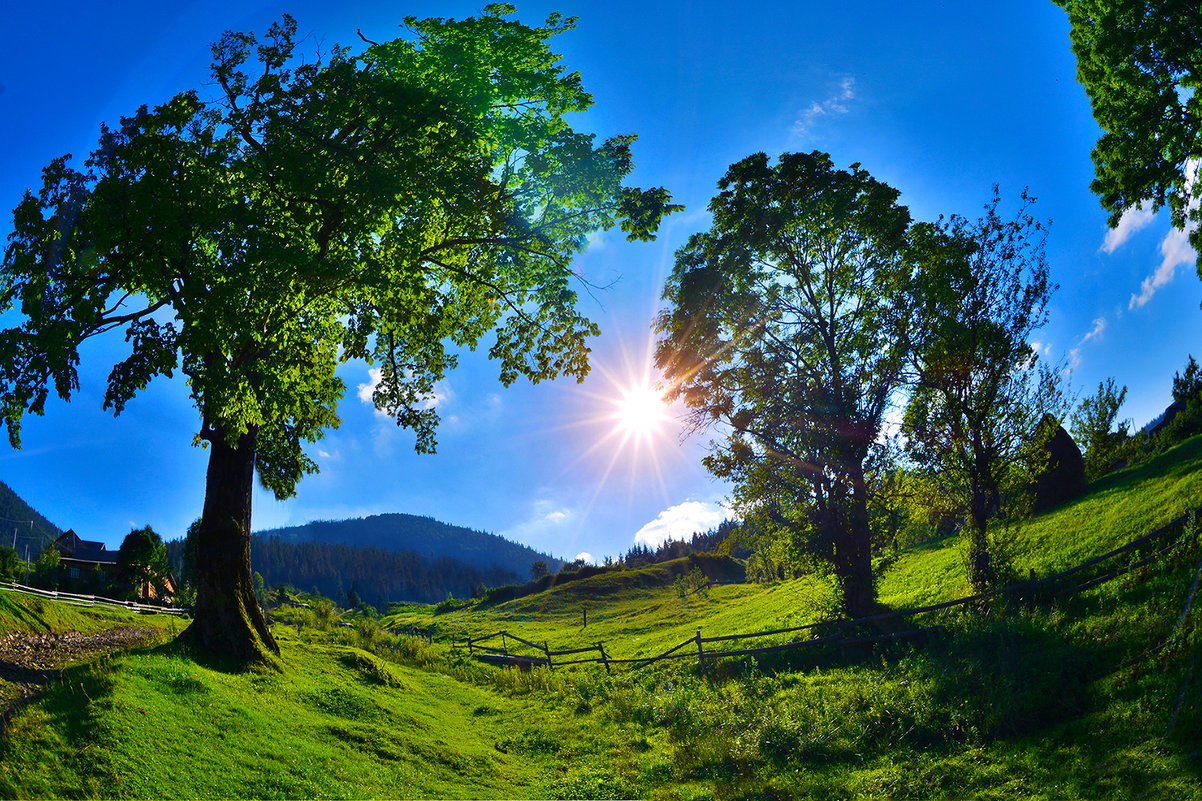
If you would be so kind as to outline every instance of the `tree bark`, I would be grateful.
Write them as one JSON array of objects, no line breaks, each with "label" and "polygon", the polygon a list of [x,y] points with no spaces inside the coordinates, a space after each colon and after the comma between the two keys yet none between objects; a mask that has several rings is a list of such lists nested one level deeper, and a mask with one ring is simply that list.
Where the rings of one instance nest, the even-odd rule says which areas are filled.
[{"label": "tree bark", "polygon": [[836,570],[842,590],[845,613],[852,619],[873,615],[877,610],[876,590],[872,570],[871,535],[867,510],[867,489],[862,467],[854,464],[848,471],[851,478],[852,491],[846,520],[835,522],[840,528],[834,536]]},{"label": "tree bark", "polygon": [[987,533],[989,515],[988,500],[984,491],[974,487],[970,511],[969,576],[971,586],[974,592],[980,593],[989,590],[995,582],[991,557],[989,550]]},{"label": "tree bark", "polygon": [[202,519],[197,538],[196,566],[197,598],[193,622],[182,636],[214,654],[243,661],[259,661],[270,652],[278,655],[279,651],[254,593],[250,562],[251,508],[256,448],[256,431],[251,429],[230,446],[222,429],[215,428],[209,436],[210,454]]}]

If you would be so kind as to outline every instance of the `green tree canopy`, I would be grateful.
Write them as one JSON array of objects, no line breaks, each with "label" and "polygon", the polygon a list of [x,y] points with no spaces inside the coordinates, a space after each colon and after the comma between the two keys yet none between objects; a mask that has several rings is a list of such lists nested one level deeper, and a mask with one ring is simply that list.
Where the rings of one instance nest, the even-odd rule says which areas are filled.
[{"label": "green tree canopy", "polygon": [[338,46],[321,59],[295,56],[296,22],[286,16],[261,38],[230,31],[213,48],[214,99],[189,91],[105,128],[82,173],[60,158],[46,168],[42,187],[19,204],[0,279],[0,308],[19,306],[26,322],[0,334],[0,408],[15,446],[24,412],[42,413],[51,388],[66,400],[77,390],[81,342],[109,331],[124,332],[130,354],[111,369],[104,404],[116,413],[153,378],[183,372],[200,417],[195,441],[208,443],[210,458],[198,551],[198,599],[192,636],[218,650],[252,657],[275,645],[254,599],[249,570],[250,496],[254,474],[280,498],[316,466],[302,449],[338,423],[336,405],[346,390],[334,369],[349,359],[366,359],[382,371],[373,402],[415,433],[418,451],[433,451],[438,416],[427,400],[462,348],[475,348],[490,332],[502,382],[584,376],[594,324],[577,311],[571,263],[591,231],[620,225],[631,239],[650,239],[670,205],[667,191],[627,188],[633,135],[599,142],[570,128],[566,117],[592,104],[577,74],[564,71],[548,42],[575,22],[556,13],[536,29],[509,18],[512,6],[496,5],[465,21],[406,18],[408,36],[369,46],[359,54]]},{"label": "green tree canopy", "polygon": [[1093,480],[1108,473],[1119,459],[1129,435],[1129,421],[1124,421],[1116,427],[1117,414],[1125,399],[1127,392],[1127,386],[1118,389],[1112,377],[1100,383],[1094,396],[1084,398],[1071,417],[1071,432],[1074,440],[1084,448],[1084,461],[1087,479]]},{"label": "green tree canopy", "polygon": [[144,584],[149,583],[161,594],[165,591],[167,578],[170,572],[166,547],[161,538],[149,525],[139,529],[133,529],[125,536],[118,551],[117,568],[119,579],[131,587],[136,595]]},{"label": "green tree canopy", "polygon": [[958,216],[913,227],[914,248],[920,260],[917,295],[920,300],[912,348],[915,382],[906,408],[903,428],[911,456],[956,495],[970,522],[969,578],[975,587],[983,590],[997,579],[986,541],[988,520],[1006,512],[1006,501],[1015,499],[1024,473],[1028,466],[1032,440],[1044,413],[1061,411],[1057,374],[1043,365],[1031,344],[1031,334],[1046,322],[1048,298],[1055,287],[1050,281],[1044,250],[1045,226],[1030,215],[1032,200],[1024,192],[1022,206],[1013,220],[1004,220],[998,213],[1000,198],[996,195],[979,220],[971,221]]},{"label": "green tree canopy", "polygon": [[1073,50],[1077,58],[1078,77],[1090,99],[1094,116],[1103,132],[1092,153],[1097,175],[1091,186],[1109,213],[1112,227],[1126,209],[1142,204],[1155,210],[1168,205],[1177,228],[1190,228],[1194,249],[1202,254],[1202,206],[1193,201],[1198,165],[1202,157],[1202,13],[1202,6],[1195,0],[1053,0],[1069,14]]},{"label": "green tree canopy", "polygon": [[906,237],[910,219],[907,209],[897,204],[898,191],[874,179],[858,165],[839,171],[826,153],[784,154],[774,166],[762,152],[734,164],[719,183],[719,193],[710,204],[714,224],[680,249],[663,295],[668,304],[657,320],[657,365],[665,372],[669,398],[683,398],[697,426],[712,426],[718,436],[704,462],[710,471],[733,482],[741,513],[781,530],[834,565],[848,614],[865,615],[875,604],[868,511],[870,462],[907,355],[911,274]]}]

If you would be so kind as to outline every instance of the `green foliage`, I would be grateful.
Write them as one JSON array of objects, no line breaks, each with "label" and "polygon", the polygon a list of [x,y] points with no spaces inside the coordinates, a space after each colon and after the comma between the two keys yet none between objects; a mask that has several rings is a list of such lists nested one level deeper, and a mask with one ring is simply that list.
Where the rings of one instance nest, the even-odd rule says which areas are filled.
[{"label": "green foliage", "polygon": [[0,545],[0,579],[14,579],[20,576],[23,578],[23,573],[25,569],[25,564],[14,549],[7,545]]},{"label": "green foliage", "polygon": [[918,378],[906,406],[903,428],[911,457],[949,489],[966,513],[971,532],[969,574],[973,586],[982,590],[997,583],[999,576],[991,564],[986,528],[991,518],[1013,515],[1012,503],[1042,466],[1031,463],[1032,443],[1042,418],[1061,409],[1058,374],[1040,361],[1030,344],[1031,334],[1046,322],[1048,298],[1055,287],[1050,281],[1044,248],[1047,229],[1028,212],[1034,201],[1024,192],[1020,209],[1013,220],[1004,220],[997,211],[1001,201],[996,192],[980,220],[970,221],[958,216],[913,228],[914,245],[921,259],[918,277],[919,321],[914,334],[913,358]]},{"label": "green foliage", "polygon": [[433,606],[433,610],[435,614],[444,614],[471,605],[473,601],[456,599],[453,595],[448,594],[447,598]]},{"label": "green foliage", "polygon": [[1181,442],[1202,432],[1202,369],[1191,354],[1184,373],[1174,373],[1173,382],[1173,393],[1175,405],[1179,405],[1175,415],[1156,436],[1156,441],[1151,444],[1151,451],[1160,453]]},{"label": "green foliage", "polygon": [[709,596],[709,579],[699,567],[694,567],[689,573],[678,576],[673,584],[677,596],[683,600],[690,596],[697,595],[707,600]]},{"label": "green foliage", "polygon": [[1202,397],[1202,369],[1192,355],[1190,354],[1184,373],[1174,373],[1172,388],[1173,397],[1175,401],[1185,403]]},{"label": "green foliage", "polygon": [[[110,370],[103,406],[117,413],[154,378],[182,372],[200,420],[194,443],[209,442],[213,480],[242,482],[239,492],[209,494],[202,528],[197,636],[213,640],[217,617],[247,622],[242,631],[211,644],[259,657],[268,637],[257,609],[248,617],[231,607],[249,576],[249,564],[223,561],[205,548],[241,550],[250,532],[249,504],[254,475],[279,498],[290,497],[302,476],[318,469],[303,447],[339,424],[337,405],[346,392],[337,366],[358,358],[375,365],[373,403],[415,434],[417,451],[433,452],[439,417],[431,401],[436,383],[457,365],[457,353],[490,338],[502,383],[587,375],[589,340],[600,329],[578,310],[571,265],[593,231],[620,226],[631,240],[651,239],[663,216],[678,209],[663,188],[643,190],[624,185],[633,170],[632,134],[599,142],[569,126],[567,116],[592,104],[577,74],[565,72],[548,41],[573,27],[573,20],[555,14],[535,29],[511,19],[513,6],[491,5],[479,17],[456,20],[406,18],[411,36],[371,45],[358,55],[339,45],[309,59],[296,52],[296,21],[286,15],[261,37],[229,31],[212,47],[213,101],[192,90],[104,127],[82,172],[60,157],[44,169],[42,186],[19,203],[0,272],[0,313],[19,310],[18,325],[0,332],[0,413],[15,447],[25,413],[42,414],[51,389],[66,401],[77,391],[81,343],[116,329],[124,332],[129,354]],[[235,565],[219,576],[215,564]]]},{"label": "green foliage", "polygon": [[1085,467],[1087,479],[1093,480],[1106,474],[1131,451],[1128,441],[1129,437],[1129,421],[1122,421],[1114,431],[1118,411],[1127,395],[1127,386],[1118,391],[1113,377],[1100,383],[1096,394],[1083,400],[1071,417],[1071,433],[1074,439],[1084,450]]},{"label": "green foliage", "polygon": [[[575,73],[565,74],[547,40],[571,28],[573,21],[557,16],[539,29],[506,18],[513,8],[493,5],[483,16],[464,20],[406,19],[414,37],[372,45],[358,56],[338,46],[320,58],[300,59],[295,52],[296,22],[286,15],[261,38],[228,31],[213,48],[212,72],[221,96],[211,104],[192,91],[106,127],[84,174],[60,159],[47,168],[41,193],[26,195],[15,215],[15,232],[4,261],[4,303],[20,302],[28,321],[0,338],[0,379],[10,437],[17,444],[21,414],[42,411],[50,380],[65,399],[75,390],[78,343],[122,326],[132,353],[112,370],[104,405],[117,413],[152,378],[182,369],[202,419],[201,439],[257,432],[259,478],[280,497],[288,497],[301,475],[317,469],[300,448],[337,422],[335,407],[345,388],[333,369],[346,359],[363,358],[380,364],[374,402],[416,433],[418,450],[433,450],[437,414],[427,401],[435,383],[456,363],[453,348],[474,347],[489,330],[497,333],[492,351],[506,385],[522,374],[535,381],[587,372],[587,338],[597,327],[577,312],[569,265],[590,231],[622,224],[632,238],[648,238],[671,207],[663,190],[638,191],[621,185],[633,168],[628,135],[599,144],[568,127],[565,116],[592,103]],[[112,309],[107,300],[124,292],[130,300]],[[151,315],[166,307],[175,319]]]},{"label": "green foliage", "polygon": [[123,540],[118,553],[117,566],[118,580],[124,584],[133,597],[139,597],[144,583],[153,586],[160,597],[167,589],[166,581],[169,574],[167,550],[159,535],[149,525],[139,529],[133,529]]},{"label": "green foliage", "polygon": [[1053,0],[1068,13],[1079,80],[1085,88],[1102,134],[1093,151],[1096,177],[1090,186],[1110,215],[1110,223],[1113,228],[1127,209],[1143,206],[1156,210],[1169,206],[1175,226],[1188,231],[1195,250],[1202,254],[1202,207],[1195,201],[1197,169],[1202,150],[1202,8],[1191,0]]},{"label": "green foliage", "polygon": [[34,586],[44,589],[54,590],[59,588],[66,580],[65,570],[61,567],[61,556],[56,546],[52,544],[44,550],[32,566],[31,580]]},{"label": "green foliage", "polygon": [[[810,579],[761,585],[719,585],[683,615],[672,582],[692,569],[688,560],[600,574],[496,607],[470,606],[433,617],[430,606],[396,613],[437,623],[435,643],[362,625],[297,626],[289,616],[275,621],[285,672],[215,670],[171,645],[67,671],[47,694],[14,717],[0,743],[0,794],[6,797],[161,796],[363,797],[918,798],[1202,798],[1194,755],[1202,725],[1202,689],[1189,665],[1198,645],[1192,617],[1176,644],[1110,676],[1111,670],[1172,636],[1202,553],[1194,545],[1125,578],[1043,608],[995,606],[923,618],[945,628],[922,643],[806,660],[767,656],[714,660],[705,676],[686,662],[608,673],[600,666],[523,671],[481,664],[446,643],[450,627],[460,625],[475,634],[507,627],[558,647],[568,634],[665,650],[695,634],[755,630],[823,604]],[[1076,562],[1138,535],[1201,496],[1201,437],[1141,465],[1094,482],[1088,496],[1012,529],[1021,568]],[[952,547],[931,543],[901,553],[881,583],[883,599],[900,606],[899,588],[930,601],[962,593],[965,574],[940,567]],[[33,600],[0,592],[0,632],[20,608],[33,615]],[[89,611],[38,601],[45,616]],[[588,601],[590,629],[579,630],[579,606]],[[66,631],[82,616],[55,624]],[[283,615],[312,612],[281,607]]]},{"label": "green foliage", "polygon": [[682,399],[699,426],[719,425],[722,433],[704,461],[710,472],[732,482],[742,516],[785,530],[808,550],[834,563],[852,613],[868,612],[873,600],[866,472],[891,394],[900,384],[910,325],[909,264],[905,238],[910,219],[907,209],[897,204],[898,192],[873,178],[857,164],[846,170],[835,169],[828,154],[783,154],[775,166],[761,152],[731,166],[710,205],[714,223],[680,249],[663,294],[668,307],[658,316],[656,363],[664,371],[670,399]]}]

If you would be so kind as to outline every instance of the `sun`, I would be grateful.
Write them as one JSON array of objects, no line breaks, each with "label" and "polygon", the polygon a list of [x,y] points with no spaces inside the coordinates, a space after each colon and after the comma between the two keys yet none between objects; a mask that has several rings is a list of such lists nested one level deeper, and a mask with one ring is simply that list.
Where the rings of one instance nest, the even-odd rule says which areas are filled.
[{"label": "sun", "polygon": [[620,390],[620,394],[615,404],[616,408],[613,415],[619,428],[628,436],[646,438],[659,432],[668,419],[668,411],[660,391],[646,383],[637,383]]}]

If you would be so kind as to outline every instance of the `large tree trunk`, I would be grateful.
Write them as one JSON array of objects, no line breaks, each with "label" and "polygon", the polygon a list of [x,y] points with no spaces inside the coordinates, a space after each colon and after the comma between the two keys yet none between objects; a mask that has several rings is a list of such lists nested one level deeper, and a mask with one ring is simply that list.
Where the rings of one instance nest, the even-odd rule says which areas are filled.
[{"label": "large tree trunk", "polygon": [[972,499],[970,505],[970,532],[968,565],[970,585],[975,593],[985,592],[994,586],[997,578],[989,549],[988,536],[988,521],[992,513],[993,497],[984,489],[974,484],[972,491]]},{"label": "large tree trunk", "polygon": [[969,581],[974,593],[986,592],[996,584],[996,576],[990,552],[987,533],[989,517],[997,514],[1000,503],[999,492],[995,484],[987,479],[989,460],[978,430],[974,429],[972,440],[973,463],[969,471],[970,497],[969,519],[970,532],[968,563]]},{"label": "large tree trunk", "polygon": [[210,454],[202,519],[197,539],[196,565],[197,599],[193,622],[184,634],[187,639],[216,654],[241,660],[260,660],[269,652],[280,653],[254,593],[250,562],[251,508],[257,433],[253,430],[242,435],[234,446],[229,445],[222,430],[216,429],[209,438]]},{"label": "large tree trunk", "polygon": [[852,619],[869,616],[877,611],[876,590],[872,570],[871,534],[867,510],[867,489],[862,467],[855,465],[848,470],[851,477],[852,493],[848,505],[846,518],[835,524],[840,526],[834,538],[836,570],[842,591],[845,613]]}]

